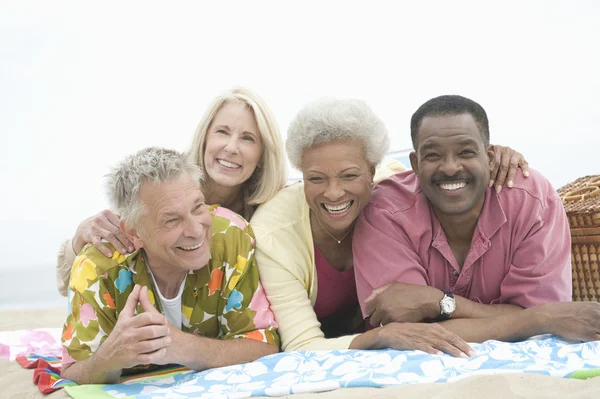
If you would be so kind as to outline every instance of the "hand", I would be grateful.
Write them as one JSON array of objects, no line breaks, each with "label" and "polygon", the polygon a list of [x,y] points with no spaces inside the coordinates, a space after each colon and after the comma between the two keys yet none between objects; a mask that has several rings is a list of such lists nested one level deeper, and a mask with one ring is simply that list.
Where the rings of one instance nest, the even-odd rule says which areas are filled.
[{"label": "hand", "polygon": [[477,354],[463,339],[436,323],[392,323],[380,328],[379,334],[381,341],[379,348],[390,348],[402,350],[420,350],[432,354],[440,355],[444,352],[457,357],[461,357],[465,358]]},{"label": "hand", "polygon": [[443,293],[439,290],[433,287],[399,283],[392,283],[375,289],[371,295],[365,300],[366,312],[370,317],[370,323],[374,326],[385,325],[391,322],[414,322],[418,323],[427,319],[433,319],[440,315],[440,308],[439,301],[443,298]]},{"label": "hand", "polygon": [[553,334],[569,340],[585,342],[600,340],[600,303],[596,302],[564,302],[562,303],[551,303],[538,306],[532,309],[545,313],[548,322],[549,332]]},{"label": "hand", "polygon": [[491,145],[490,147],[493,151],[495,156],[491,174],[491,179],[488,186],[492,187],[495,183],[497,194],[501,191],[506,179],[508,188],[513,186],[517,170],[520,166],[525,177],[529,177],[528,164],[522,154],[516,151],[511,148],[498,145]]},{"label": "hand", "polygon": [[[166,317],[158,312],[149,302],[147,294],[147,288],[136,285],[127,300],[125,306],[119,315],[117,322],[113,330],[96,352],[96,356],[113,365],[115,369],[129,368],[141,364],[160,364],[167,351],[167,347],[171,344],[170,329]],[[149,305],[155,312],[144,311],[146,312],[134,316],[135,309],[139,301],[146,311]]]},{"label": "hand", "polygon": [[135,250],[133,243],[124,235],[120,228],[120,220],[119,216],[109,210],[104,210],[98,214],[83,221],[78,227],[75,235],[72,240],[72,246],[75,253],[79,253],[83,247],[88,243],[92,243],[98,250],[108,257],[112,257],[112,253],[102,242],[102,238],[111,243],[118,251],[124,254]]}]

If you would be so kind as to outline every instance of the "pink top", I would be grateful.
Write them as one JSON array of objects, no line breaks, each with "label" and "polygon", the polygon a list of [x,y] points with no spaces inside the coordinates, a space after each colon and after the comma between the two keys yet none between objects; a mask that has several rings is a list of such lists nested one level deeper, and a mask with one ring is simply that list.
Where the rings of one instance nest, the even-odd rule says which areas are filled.
[{"label": "pink top", "polygon": [[571,301],[572,289],[570,246],[570,233],[565,211],[557,193],[543,176],[530,169],[530,176],[526,179],[518,172],[513,189],[504,188],[499,195],[492,189],[487,189],[484,206],[473,236],[472,244],[461,270],[456,261],[439,222],[435,217],[414,173],[410,171],[395,175],[377,185],[373,191],[370,203],[358,219],[353,238],[354,262],[359,300],[364,315],[364,301],[376,287],[392,282],[433,286],[484,304],[506,303],[527,307],[546,302]]},{"label": "pink top", "polygon": [[318,290],[317,297],[314,308],[318,321],[338,311],[346,309],[358,303],[357,299],[356,286],[353,268],[341,272],[332,267],[322,254],[317,245],[314,245],[315,259],[315,265],[317,274]]}]

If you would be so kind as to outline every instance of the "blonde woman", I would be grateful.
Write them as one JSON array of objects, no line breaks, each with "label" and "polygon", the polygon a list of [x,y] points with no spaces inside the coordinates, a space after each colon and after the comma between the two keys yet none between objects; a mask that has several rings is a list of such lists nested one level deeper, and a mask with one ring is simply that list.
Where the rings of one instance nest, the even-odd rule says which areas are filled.
[{"label": "blonde woman", "polygon": [[[245,88],[236,88],[225,92],[215,98],[209,106],[198,125],[187,154],[205,173],[202,189],[207,204],[218,204],[250,219],[257,206],[273,197],[285,184],[287,173],[283,142],[275,119],[271,111],[262,99],[255,93]],[[102,242],[108,240],[120,253],[129,253],[136,249],[121,231],[119,215],[109,210],[105,210],[85,220],[79,225],[73,238],[62,243],[58,256],[57,267],[57,277],[58,287],[61,294],[66,295],[71,266],[76,255],[86,243],[92,243],[105,255],[109,257],[113,254]]]}]

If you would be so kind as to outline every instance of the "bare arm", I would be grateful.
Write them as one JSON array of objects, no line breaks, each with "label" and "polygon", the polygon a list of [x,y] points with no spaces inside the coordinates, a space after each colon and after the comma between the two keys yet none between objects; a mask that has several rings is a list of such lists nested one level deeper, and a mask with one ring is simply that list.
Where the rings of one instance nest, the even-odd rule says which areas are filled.
[{"label": "bare arm", "polygon": [[479,319],[462,319],[443,321],[441,325],[469,342],[480,342],[490,339],[505,341],[516,341],[526,339],[535,335],[549,333],[567,339],[584,342],[600,340],[600,304],[595,302],[563,302],[544,304],[491,318]]},{"label": "bare arm", "polygon": [[[367,314],[371,316],[370,321],[373,326],[395,322],[419,322],[436,319],[440,314],[440,301],[444,295],[442,291],[432,286],[400,283],[393,283],[375,289],[370,297],[365,300]],[[452,314],[452,319],[468,319],[487,318],[499,316],[522,310],[521,306],[506,304],[489,305],[474,302],[459,296],[455,296],[456,304],[456,311]]]},{"label": "bare arm", "polygon": [[173,342],[168,350],[171,357],[168,363],[174,363],[183,365],[193,370],[200,371],[211,368],[221,367],[249,362],[253,361],[261,357],[277,353],[279,351],[276,346],[252,339],[246,339],[242,338],[226,340],[218,340],[194,335],[172,328],[171,335]]}]

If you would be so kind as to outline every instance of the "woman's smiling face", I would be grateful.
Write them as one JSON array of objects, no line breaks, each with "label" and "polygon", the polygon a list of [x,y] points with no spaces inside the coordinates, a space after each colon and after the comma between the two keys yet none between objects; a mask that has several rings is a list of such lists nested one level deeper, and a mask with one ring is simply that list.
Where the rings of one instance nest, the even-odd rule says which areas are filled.
[{"label": "woman's smiling face", "polygon": [[355,140],[345,141],[335,141],[314,146],[305,150],[302,157],[302,170],[304,181],[304,189],[306,201],[321,225],[332,234],[341,236],[347,232],[359,215],[361,211],[369,202],[375,168],[366,158],[363,142]]},{"label": "woman's smiling face", "polygon": [[262,157],[263,149],[262,138],[252,111],[245,104],[238,102],[226,102],[215,115],[209,127],[206,138],[204,164],[205,162],[205,172],[208,178],[218,185],[226,187],[233,187],[243,184],[252,176]]}]

